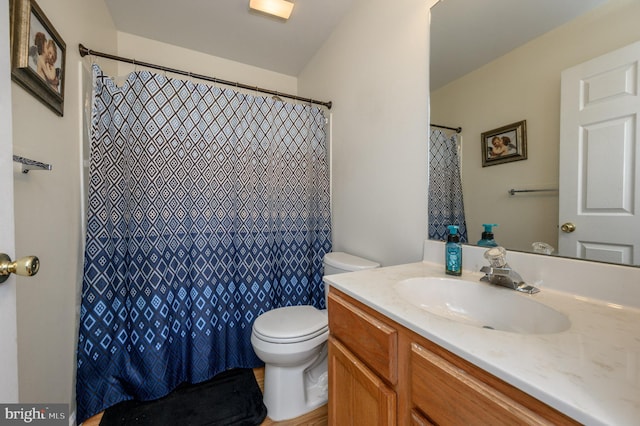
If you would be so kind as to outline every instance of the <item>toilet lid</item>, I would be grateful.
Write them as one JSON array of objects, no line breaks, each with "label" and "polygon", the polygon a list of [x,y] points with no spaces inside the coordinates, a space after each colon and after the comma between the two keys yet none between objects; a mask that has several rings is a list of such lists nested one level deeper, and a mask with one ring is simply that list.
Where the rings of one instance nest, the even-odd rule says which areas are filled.
[{"label": "toilet lid", "polygon": [[344,271],[357,271],[367,269],[371,269],[380,267],[379,263],[375,262],[343,252],[330,252],[325,254],[323,261],[326,264]]},{"label": "toilet lid", "polygon": [[253,328],[253,332],[261,339],[269,342],[282,343],[298,342],[310,339],[328,331],[328,319],[326,310],[319,310],[311,306],[293,306],[274,309],[259,316],[254,323]]}]

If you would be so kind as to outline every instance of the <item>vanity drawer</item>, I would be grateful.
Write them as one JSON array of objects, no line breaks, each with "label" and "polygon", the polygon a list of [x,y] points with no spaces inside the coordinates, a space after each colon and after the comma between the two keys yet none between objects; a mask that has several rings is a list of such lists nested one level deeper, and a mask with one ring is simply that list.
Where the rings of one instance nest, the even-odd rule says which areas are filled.
[{"label": "vanity drawer", "polygon": [[371,314],[366,312],[339,295],[332,289],[328,298],[329,320],[330,333],[338,339],[370,368],[389,383],[393,385],[397,384],[397,352],[398,338],[396,329]]},{"label": "vanity drawer", "polygon": [[411,391],[411,398],[412,404],[423,412],[432,421],[436,424],[480,424],[503,425],[517,424],[538,425],[550,425],[554,423],[519,403],[455,365],[436,354],[416,343],[412,343],[410,358],[412,376]]}]

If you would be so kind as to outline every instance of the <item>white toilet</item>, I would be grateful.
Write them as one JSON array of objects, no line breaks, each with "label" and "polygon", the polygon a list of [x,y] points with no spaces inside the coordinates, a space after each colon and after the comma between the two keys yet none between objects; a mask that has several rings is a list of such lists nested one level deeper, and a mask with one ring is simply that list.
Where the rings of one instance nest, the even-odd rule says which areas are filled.
[{"label": "white toilet", "polygon": [[[253,324],[251,340],[255,353],[265,364],[265,373],[263,401],[267,408],[269,417],[275,421],[285,420],[300,416],[327,403],[328,391],[327,340],[329,335],[327,311],[317,309],[312,306],[294,306],[274,309],[259,316]],[[355,271],[380,267],[378,263],[342,252],[333,252],[324,255],[324,275]],[[325,302],[329,287],[325,282]]]}]

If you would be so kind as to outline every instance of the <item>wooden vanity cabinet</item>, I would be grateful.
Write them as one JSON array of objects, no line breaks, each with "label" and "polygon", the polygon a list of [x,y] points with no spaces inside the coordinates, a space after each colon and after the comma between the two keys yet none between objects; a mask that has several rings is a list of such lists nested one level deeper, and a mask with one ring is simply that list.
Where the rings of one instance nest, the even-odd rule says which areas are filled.
[{"label": "wooden vanity cabinet", "polygon": [[397,401],[393,387],[397,381],[397,330],[341,297],[332,292],[329,296],[329,326],[331,335],[329,339],[329,425],[396,425]]},{"label": "wooden vanity cabinet", "polygon": [[329,424],[337,426],[350,425],[411,425],[415,426],[436,425],[575,425],[579,424],[565,415],[448,351],[332,287],[329,296]]}]

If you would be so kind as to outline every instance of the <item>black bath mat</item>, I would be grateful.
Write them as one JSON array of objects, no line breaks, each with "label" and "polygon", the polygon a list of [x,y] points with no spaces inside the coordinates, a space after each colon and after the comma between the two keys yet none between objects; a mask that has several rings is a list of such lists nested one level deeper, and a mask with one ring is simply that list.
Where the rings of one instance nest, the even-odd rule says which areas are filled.
[{"label": "black bath mat", "polygon": [[266,416],[267,410],[263,403],[261,392],[251,369],[234,369],[219,374],[209,381],[196,384],[184,384],[165,397],[149,402],[125,401],[106,409],[99,426],[171,426],[175,425],[196,426],[212,425],[229,426],[251,426],[260,425]]}]

